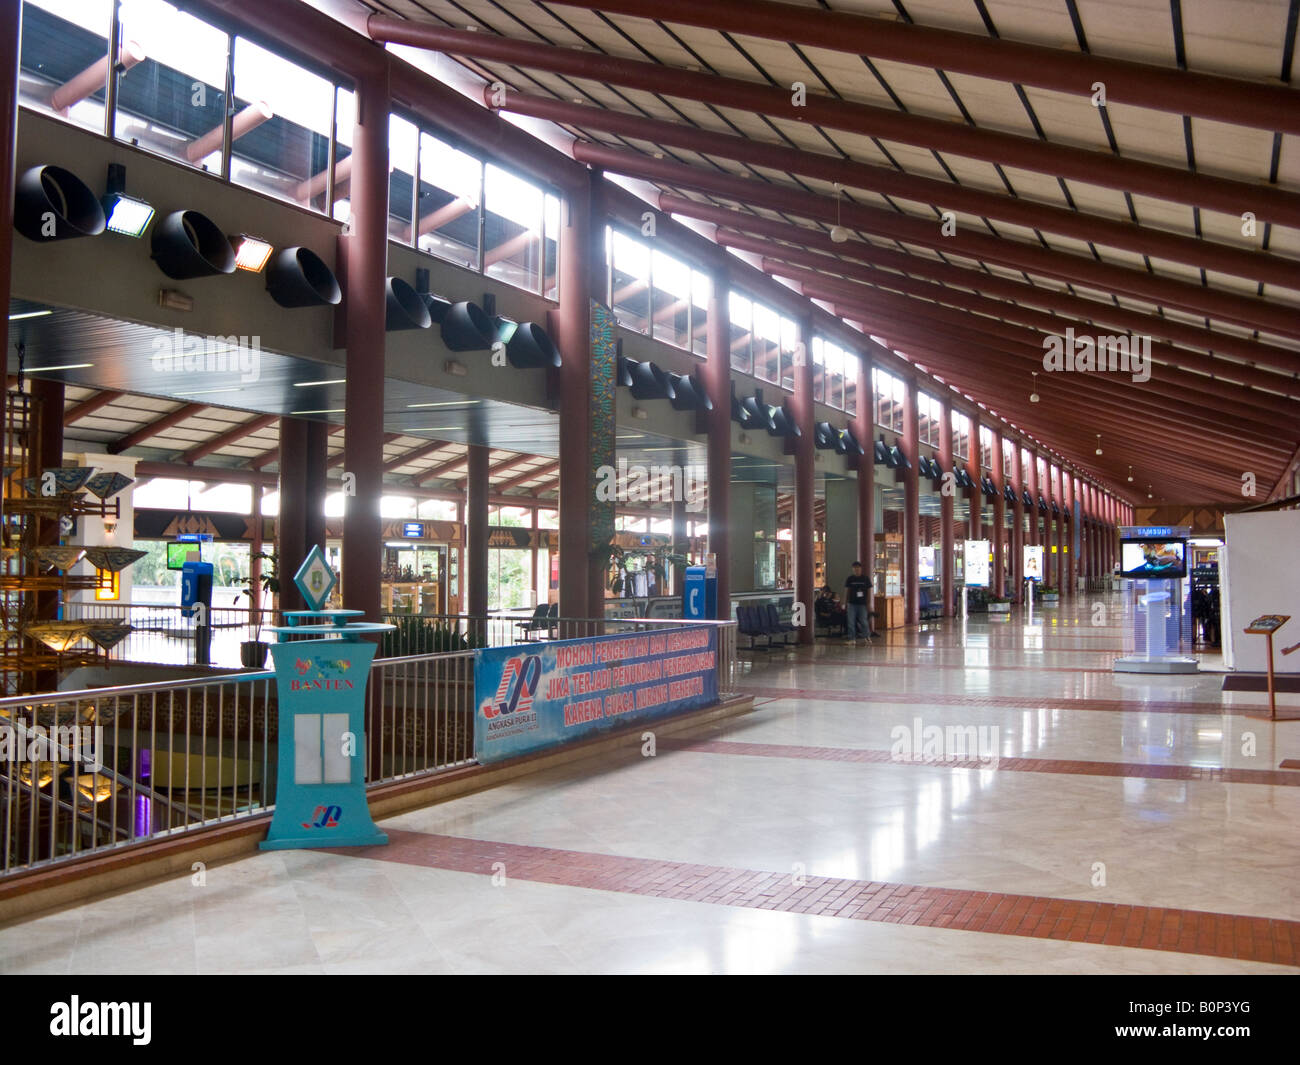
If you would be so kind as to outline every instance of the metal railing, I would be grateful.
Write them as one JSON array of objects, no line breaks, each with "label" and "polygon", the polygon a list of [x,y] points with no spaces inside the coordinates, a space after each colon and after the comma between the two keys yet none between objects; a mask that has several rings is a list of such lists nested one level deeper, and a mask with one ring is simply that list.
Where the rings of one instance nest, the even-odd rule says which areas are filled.
[{"label": "metal railing", "polygon": [[[131,631],[119,642],[105,652],[111,662],[123,661],[172,665],[194,665],[200,632],[195,618],[186,616],[179,605],[163,605],[75,602],[64,603],[62,617],[67,620],[105,623],[122,622],[131,625]],[[241,643],[253,640],[258,630],[249,608],[215,606],[208,609],[209,649],[207,665],[228,668],[241,668]],[[262,626],[276,624],[273,611],[261,610]]]},{"label": "metal railing", "polygon": [[[268,811],[275,803],[278,731],[276,684],[272,672],[0,698],[0,876],[134,843],[198,829]],[[371,785],[448,770],[474,762],[474,651],[457,651],[375,659],[366,691],[366,783]],[[557,619],[556,637],[573,638],[687,626],[716,627],[718,688],[723,696],[735,691],[736,623],[646,619]],[[489,619],[461,618],[467,632]]]}]

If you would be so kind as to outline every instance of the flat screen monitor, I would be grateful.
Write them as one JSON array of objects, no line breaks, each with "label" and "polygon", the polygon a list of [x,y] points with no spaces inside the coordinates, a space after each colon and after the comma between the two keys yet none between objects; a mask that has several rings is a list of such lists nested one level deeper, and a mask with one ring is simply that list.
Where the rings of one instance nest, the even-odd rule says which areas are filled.
[{"label": "flat screen monitor", "polygon": [[166,547],[167,557],[167,569],[172,570],[181,570],[186,561],[198,561],[200,556],[200,543],[168,543]]},{"label": "flat screen monitor", "polygon": [[1123,540],[1121,544],[1121,573],[1123,577],[1134,579],[1182,579],[1187,576],[1186,563],[1186,542],[1181,540]]}]

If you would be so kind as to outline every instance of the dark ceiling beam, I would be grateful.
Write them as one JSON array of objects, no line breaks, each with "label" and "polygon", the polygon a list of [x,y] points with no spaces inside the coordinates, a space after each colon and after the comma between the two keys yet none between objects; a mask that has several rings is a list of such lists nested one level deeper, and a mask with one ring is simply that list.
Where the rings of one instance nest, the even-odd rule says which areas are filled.
[{"label": "dark ceiling beam", "polygon": [[[327,470],[343,464],[346,459],[346,455],[345,451],[340,451],[339,453],[329,458],[326,463]],[[387,444],[402,438],[406,434],[394,433],[384,433],[383,443]],[[330,435],[334,435],[332,431]]]},{"label": "dark ceiling beam", "polygon": [[189,450],[182,455],[180,461],[186,464],[191,464],[214,453],[219,450],[279,421],[279,415],[261,415],[253,418]]},{"label": "dark ceiling beam", "polygon": [[162,432],[174,427],[182,422],[206,409],[208,405],[199,403],[185,403],[171,412],[133,432],[108,444],[106,448],[109,454],[119,454]]},{"label": "dark ceiling beam", "polygon": [[1104,83],[1107,101],[1281,132],[1300,133],[1300,93],[1272,80],[1252,80],[1117,59],[988,36],[900,22],[896,20],[760,0],[629,0],[563,0],[566,6],[598,10],[607,15],[622,14],[820,48],[1047,89],[1091,100],[1094,82]]},{"label": "dark ceiling beam", "polygon": [[[1198,267],[1212,262],[1216,271],[1300,290],[1300,263],[1252,248],[1236,247],[1044,204],[839,157],[797,149],[695,127],[543,97],[507,92],[498,109],[677,148],[832,182],[929,205],[937,209],[960,211],[1061,235]],[[484,100],[490,105],[501,100],[488,89]]]},{"label": "dark ceiling beam", "polygon": [[468,465],[468,456],[467,452],[414,476],[413,483],[418,484],[424,484],[441,476],[457,468]]},{"label": "dark ceiling beam", "polygon": [[[977,305],[961,309],[939,305],[926,300],[825,277],[769,261],[773,274],[798,281],[807,296],[854,307],[858,313],[874,314],[898,322],[944,322],[961,329],[969,329],[1000,338],[993,346],[1024,359],[1024,373],[1037,371],[1045,377],[1042,335],[1029,328],[998,320],[987,313],[971,314]],[[1297,407],[1285,397],[1249,389],[1156,364],[1151,367],[1153,379],[1163,396],[1237,418],[1255,426],[1274,426],[1276,417],[1288,417]],[[1068,376],[1082,387],[1086,382],[1103,383],[1106,390],[1121,387],[1128,391],[1142,384],[1120,374],[1072,372]],[[877,335],[888,335],[884,330],[872,328]]]},{"label": "dark ceiling beam", "polygon": [[[854,238],[839,245],[821,230],[808,228],[667,194],[658,195],[661,210],[718,225],[713,238],[725,247],[733,247],[733,241],[749,241],[743,234],[755,234],[834,255],[841,261],[849,259],[928,278],[1037,307],[1098,321],[1107,321],[1136,333],[1145,331],[1183,345],[1234,356],[1262,366],[1286,364],[1296,351],[1172,320],[1168,317],[1115,307],[1112,302],[1073,296],[1054,289],[954,265],[930,257],[889,250]],[[1260,369],[1248,384],[1256,384],[1262,388],[1278,388],[1269,370]],[[786,250],[765,244],[761,254],[773,255]]]},{"label": "dark ceiling beam", "polygon": [[110,404],[123,394],[110,390],[104,390],[67,408],[64,413],[63,422],[65,427],[69,426]]},{"label": "dark ceiling beam", "polygon": [[1095,151],[972,127],[960,122],[943,120],[811,94],[798,104],[789,89],[681,69],[672,66],[512,39],[494,34],[459,30],[372,14],[367,22],[372,39],[482,60],[488,60],[676,97],[919,146],[1176,202],[1187,203],[1237,216],[1251,210],[1259,220],[1292,226],[1300,225],[1300,196],[1272,187],[1191,173],[1185,169],[1123,159],[1108,152]]},{"label": "dark ceiling beam", "polygon": [[500,475],[533,460],[538,456],[531,455],[517,455],[490,468],[488,474],[490,483],[498,479]]},{"label": "dark ceiling beam", "polygon": [[396,458],[384,463],[384,473],[391,473],[404,466],[433,454],[447,447],[449,442],[441,441],[433,441],[427,444],[403,453]]},{"label": "dark ceiling beam", "polygon": [[545,477],[559,470],[559,462],[551,462],[497,485],[500,492],[506,492],[527,482]]},{"label": "dark ceiling beam", "polygon": [[1244,358],[1260,364],[1259,368],[1178,348],[1168,349],[1181,365],[1258,387],[1300,396],[1300,352],[1174,322],[1170,318],[1117,308],[1111,303],[1091,300],[914,255],[882,249],[857,241],[836,245],[827,238],[816,246],[834,250],[834,255],[826,255],[719,227],[714,237],[721,245],[872,283],[897,276],[899,272],[1020,304],[1031,304],[1075,319],[1108,321],[1138,335],[1146,333]]},{"label": "dark ceiling beam", "polygon": [[1300,340],[1300,317],[1293,309],[1255,297],[1202,286],[1023,242],[959,229],[953,235],[943,236],[938,218],[929,221],[857,204],[849,204],[802,190],[705,170],[672,161],[655,159],[633,152],[580,141],[571,145],[575,159],[612,172],[723,196],[741,202],[848,227],[953,254],[993,262],[1101,290],[1123,294]]}]

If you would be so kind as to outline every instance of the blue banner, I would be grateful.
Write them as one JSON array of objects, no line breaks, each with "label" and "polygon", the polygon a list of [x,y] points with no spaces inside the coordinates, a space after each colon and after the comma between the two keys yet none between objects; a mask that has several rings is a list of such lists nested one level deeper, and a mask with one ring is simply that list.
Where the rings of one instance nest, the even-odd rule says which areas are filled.
[{"label": "blue banner", "polygon": [[629,634],[522,645],[479,651],[475,662],[475,756],[485,764],[553,747],[625,724],[650,720],[717,703],[717,632],[713,627],[684,627]]}]

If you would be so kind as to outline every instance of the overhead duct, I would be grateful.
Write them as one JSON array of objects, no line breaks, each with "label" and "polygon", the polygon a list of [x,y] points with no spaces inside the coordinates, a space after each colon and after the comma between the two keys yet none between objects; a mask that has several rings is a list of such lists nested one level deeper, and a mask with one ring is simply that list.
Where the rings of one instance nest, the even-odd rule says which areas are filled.
[{"label": "overhead duct", "polygon": [[507,359],[514,368],[525,369],[559,367],[562,361],[560,353],[544,328],[532,322],[518,323],[499,316],[493,320],[496,330],[496,340],[505,343]]},{"label": "overhead duct", "polygon": [[233,273],[236,268],[236,254],[225,232],[214,222],[198,211],[184,210],[171,213],[154,227],[151,246],[152,256],[162,272],[173,280],[184,280]]},{"label": "overhead duct", "polygon": [[896,468],[901,468],[910,469],[914,467],[910,461],[898,446],[893,446],[891,450],[894,459],[893,466]]},{"label": "overhead duct", "polygon": [[14,227],[32,241],[46,242],[101,234],[107,225],[100,199],[72,172],[54,165],[42,165],[27,170],[19,179],[16,186],[14,206]]},{"label": "overhead duct", "polygon": [[625,387],[629,387],[633,397],[639,400],[667,399],[672,400],[676,394],[668,373],[649,361],[639,361],[620,355],[618,363],[618,383]]},{"label": "overhead duct", "polygon": [[385,326],[386,331],[395,331],[425,329],[431,327],[432,319],[429,310],[420,294],[408,282],[396,277],[388,277],[386,285],[385,303],[386,307]]},{"label": "overhead duct", "polygon": [[435,313],[434,318],[441,322],[441,332],[444,343],[451,351],[458,352],[482,350],[490,350],[498,337],[492,318],[476,303],[464,301],[446,306],[440,318]]},{"label": "overhead duct", "polygon": [[840,437],[842,448],[844,453],[859,457],[866,455],[866,450],[853,433],[851,429],[846,428],[840,431]]},{"label": "overhead duct", "polygon": [[673,408],[680,411],[712,411],[713,405],[702,382],[694,375],[670,373],[668,375],[674,394],[670,399]]},{"label": "overhead duct", "polygon": [[274,301],[282,307],[291,308],[339,304],[342,299],[341,289],[335,276],[329,267],[317,254],[304,246],[285,248],[275,254],[266,269],[266,289]]}]

